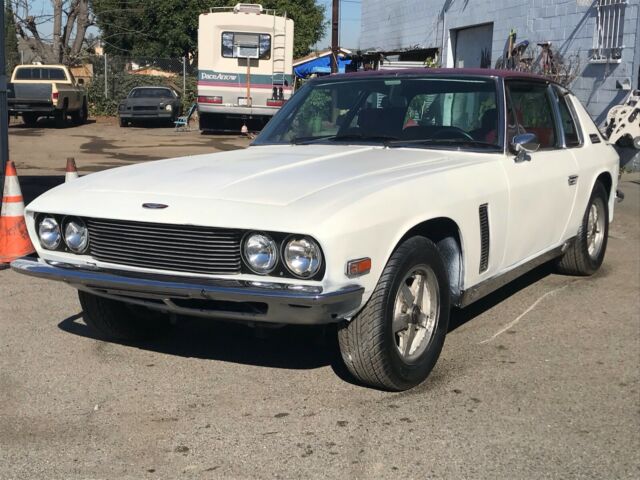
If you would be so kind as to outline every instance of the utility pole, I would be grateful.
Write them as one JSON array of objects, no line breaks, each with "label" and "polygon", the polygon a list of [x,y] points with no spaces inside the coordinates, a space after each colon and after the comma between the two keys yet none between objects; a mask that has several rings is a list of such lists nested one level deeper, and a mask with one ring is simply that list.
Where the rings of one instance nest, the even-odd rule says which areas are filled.
[{"label": "utility pole", "polygon": [[9,119],[7,101],[7,81],[6,74],[5,51],[5,5],[4,1],[0,7],[0,168],[0,197],[4,189],[4,178],[6,166],[8,159],[8,125]]},{"label": "utility pole", "polygon": [[331,52],[332,50],[331,59],[331,73],[338,73],[338,64],[337,60],[339,51],[339,20],[340,0],[333,0],[332,9],[332,33]]}]

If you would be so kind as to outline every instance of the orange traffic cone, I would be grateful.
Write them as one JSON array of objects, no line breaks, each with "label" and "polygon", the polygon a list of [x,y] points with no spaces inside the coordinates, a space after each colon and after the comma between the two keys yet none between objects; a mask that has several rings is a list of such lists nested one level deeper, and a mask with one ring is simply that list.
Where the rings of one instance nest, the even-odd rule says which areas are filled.
[{"label": "orange traffic cone", "polygon": [[14,163],[8,160],[6,167],[4,191],[2,199],[2,205],[0,211],[0,267],[16,259],[31,253],[35,251],[28,234],[24,217],[24,201],[20,188]]},{"label": "orange traffic cone", "polygon": [[72,157],[68,157],[67,160],[65,178],[65,182],[68,182],[78,178],[79,177],[75,161],[76,160]]}]

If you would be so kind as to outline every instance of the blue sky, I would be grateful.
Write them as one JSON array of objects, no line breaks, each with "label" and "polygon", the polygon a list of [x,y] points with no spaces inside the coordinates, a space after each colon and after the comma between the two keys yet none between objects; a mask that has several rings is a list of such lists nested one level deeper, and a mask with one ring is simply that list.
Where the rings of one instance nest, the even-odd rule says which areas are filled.
[{"label": "blue sky", "polygon": [[[360,32],[361,0],[341,0],[340,42],[343,47],[350,49],[357,49],[359,46]],[[34,0],[32,3],[32,14],[38,15],[44,13],[51,12],[51,4],[50,0]],[[330,46],[331,40],[331,29],[329,24],[325,36],[315,45],[316,49],[321,50]],[[316,0],[317,3],[325,6],[326,18],[329,23],[331,19],[332,0]],[[44,37],[50,37],[51,33],[51,26],[47,25],[42,27],[42,33]],[[259,0],[254,0],[257,4]]]},{"label": "blue sky", "polygon": [[[360,36],[361,0],[341,0],[340,23],[340,43],[342,47],[349,49],[357,49],[359,46]],[[329,46],[331,42],[331,29],[329,23],[325,36],[315,47],[320,50]],[[325,6],[326,18],[330,23],[331,20],[332,4],[332,0],[316,0],[316,2]]]}]

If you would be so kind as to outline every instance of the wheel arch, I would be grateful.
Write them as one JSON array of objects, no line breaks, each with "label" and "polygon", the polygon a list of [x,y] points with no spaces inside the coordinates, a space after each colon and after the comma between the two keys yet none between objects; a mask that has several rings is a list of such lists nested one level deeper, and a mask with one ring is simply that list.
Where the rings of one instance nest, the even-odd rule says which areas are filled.
[{"label": "wheel arch", "polygon": [[610,171],[606,170],[597,174],[592,186],[591,193],[595,187],[598,183],[602,184],[606,191],[610,222],[613,218],[613,213],[615,201],[615,196],[616,192],[613,186],[613,177]]},{"label": "wheel arch", "polygon": [[594,185],[599,182],[603,184],[607,192],[607,198],[610,199],[612,191],[613,181],[610,171],[604,171],[599,174],[595,180]]},{"label": "wheel arch", "polygon": [[415,236],[422,236],[434,242],[441,254],[447,270],[452,305],[461,295],[464,273],[463,240],[461,231],[457,223],[449,217],[437,217],[422,222],[409,229],[400,239],[394,247],[393,252],[397,249],[399,245],[409,238]]}]

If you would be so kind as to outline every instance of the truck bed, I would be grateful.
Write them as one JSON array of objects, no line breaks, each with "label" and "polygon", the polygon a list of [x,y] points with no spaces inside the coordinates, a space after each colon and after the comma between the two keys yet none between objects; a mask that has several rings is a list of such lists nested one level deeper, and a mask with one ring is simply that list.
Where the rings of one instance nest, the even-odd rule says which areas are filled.
[{"label": "truck bed", "polygon": [[49,83],[8,83],[8,106],[10,113],[37,112],[48,112],[54,109],[52,101],[52,85]]}]

